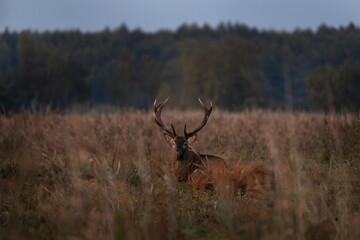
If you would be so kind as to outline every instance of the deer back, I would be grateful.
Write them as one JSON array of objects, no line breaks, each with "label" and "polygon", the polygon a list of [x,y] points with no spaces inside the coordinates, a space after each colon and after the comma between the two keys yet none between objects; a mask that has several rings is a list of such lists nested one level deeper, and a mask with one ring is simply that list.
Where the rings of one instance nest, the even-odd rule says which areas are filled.
[{"label": "deer back", "polygon": [[250,192],[257,192],[267,188],[269,189],[274,187],[274,173],[273,168],[269,165],[261,161],[231,161],[230,165],[231,171],[231,177],[234,184],[235,191],[241,191],[242,194]]}]

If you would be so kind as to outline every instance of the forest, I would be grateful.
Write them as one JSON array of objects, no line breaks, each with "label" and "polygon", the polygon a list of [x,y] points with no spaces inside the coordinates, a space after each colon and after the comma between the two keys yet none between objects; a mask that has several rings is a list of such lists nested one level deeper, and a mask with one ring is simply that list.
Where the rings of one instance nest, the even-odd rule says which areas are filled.
[{"label": "forest", "polygon": [[338,28],[321,25],[316,30],[298,29],[291,32],[267,30],[261,30],[241,24],[222,23],[215,27],[184,24],[175,31],[161,30],[154,32],[145,32],[140,29],[129,30],[125,23],[116,29],[105,29],[99,32],[83,32],[79,30],[36,32],[38,31],[25,31],[17,32],[6,29],[0,35],[0,112],[17,111],[24,109],[35,111],[43,108],[56,109],[66,109],[76,106],[92,108],[106,105],[122,108],[149,109],[155,97],[163,99],[168,96],[173,98],[172,105],[182,109],[196,107],[196,97],[211,99],[217,107],[231,111],[240,111],[246,109],[270,109],[333,112],[353,112],[360,109],[360,28],[352,23]]}]

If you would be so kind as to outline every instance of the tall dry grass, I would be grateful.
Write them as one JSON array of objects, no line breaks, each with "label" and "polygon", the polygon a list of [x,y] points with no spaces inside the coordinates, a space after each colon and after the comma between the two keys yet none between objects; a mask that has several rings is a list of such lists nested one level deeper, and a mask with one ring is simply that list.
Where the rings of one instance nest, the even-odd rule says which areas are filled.
[{"label": "tall dry grass", "polygon": [[[272,193],[265,193],[257,198],[234,196],[230,199],[221,198],[215,194],[194,192],[188,185],[177,183],[171,173],[170,147],[163,138],[161,131],[155,126],[151,112],[125,112],[121,114],[100,114],[96,113],[59,115],[54,113],[46,115],[26,113],[0,117],[0,238],[7,239],[199,239],[304,239],[360,239],[360,117],[353,115],[334,115],[256,111],[247,111],[239,114],[215,111],[204,129],[199,133],[198,140],[194,147],[201,152],[217,155],[233,161],[262,160],[274,166],[276,174],[276,190]],[[166,123],[173,122],[180,132],[185,121],[194,128],[202,118],[202,112],[165,111],[163,118]]]}]

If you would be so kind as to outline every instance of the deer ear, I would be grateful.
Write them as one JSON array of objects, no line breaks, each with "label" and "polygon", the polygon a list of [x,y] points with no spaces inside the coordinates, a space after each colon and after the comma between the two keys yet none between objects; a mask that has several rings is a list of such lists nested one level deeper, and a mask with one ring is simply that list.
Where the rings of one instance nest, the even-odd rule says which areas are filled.
[{"label": "deer ear", "polygon": [[192,143],[196,140],[197,136],[196,134],[192,136],[188,138],[187,137],[187,142],[190,143]]},{"label": "deer ear", "polygon": [[172,145],[174,144],[174,142],[173,137],[172,137],[166,133],[164,133],[164,137],[166,140],[167,141]]}]

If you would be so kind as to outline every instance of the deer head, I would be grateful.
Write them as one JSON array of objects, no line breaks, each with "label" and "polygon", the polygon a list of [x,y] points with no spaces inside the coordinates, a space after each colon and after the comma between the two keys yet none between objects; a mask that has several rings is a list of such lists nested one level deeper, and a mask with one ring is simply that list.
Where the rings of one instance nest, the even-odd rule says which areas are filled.
[{"label": "deer head", "polygon": [[155,121],[160,128],[164,131],[164,136],[167,141],[171,144],[177,160],[183,160],[186,154],[189,149],[189,145],[196,140],[197,134],[206,124],[212,110],[212,102],[210,102],[210,109],[206,108],[203,102],[198,98],[199,101],[204,110],[204,117],[202,122],[199,127],[198,127],[193,131],[188,133],[186,130],[186,123],[184,129],[184,136],[177,135],[173,125],[171,122],[171,130],[165,127],[162,121],[161,117],[161,113],[164,106],[169,98],[167,98],[164,102],[157,105],[155,98],[154,105],[154,115]]}]

